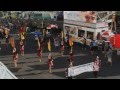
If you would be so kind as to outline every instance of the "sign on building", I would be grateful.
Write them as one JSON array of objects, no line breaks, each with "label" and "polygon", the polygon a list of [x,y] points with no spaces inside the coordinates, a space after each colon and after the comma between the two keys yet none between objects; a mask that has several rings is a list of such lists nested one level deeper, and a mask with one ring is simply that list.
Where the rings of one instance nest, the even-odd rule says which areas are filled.
[{"label": "sign on building", "polygon": [[97,21],[96,17],[97,19],[96,12],[94,11],[64,11],[64,19],[68,20],[72,20],[84,22],[89,23],[96,23]]}]

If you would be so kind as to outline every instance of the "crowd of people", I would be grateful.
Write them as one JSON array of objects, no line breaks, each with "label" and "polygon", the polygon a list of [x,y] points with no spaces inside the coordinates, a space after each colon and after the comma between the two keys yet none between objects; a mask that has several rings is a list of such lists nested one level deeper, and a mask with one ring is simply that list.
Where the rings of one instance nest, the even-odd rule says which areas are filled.
[{"label": "crowd of people", "polygon": [[[52,36],[49,36],[48,30],[44,28],[42,33],[42,37],[40,37],[37,35],[35,35],[35,41],[36,39],[38,46],[38,50],[37,48],[36,53],[38,57],[39,62],[42,62],[43,50],[44,45],[43,44],[49,40],[51,40],[51,37],[54,42],[54,49],[58,50],[58,52],[59,50],[62,58],[64,55],[64,53],[66,49],[66,47],[70,50],[68,60],[67,58],[68,64],[67,68],[66,70],[65,68],[66,74],[69,67],[73,67],[74,65],[75,60],[74,55],[73,45],[73,41],[71,41],[70,40],[71,36],[68,34],[66,34],[66,37],[63,37],[62,34],[62,30],[61,33],[58,33]],[[102,42],[100,45],[99,42],[96,40],[92,40],[89,46],[87,45],[87,41],[84,37],[84,41],[81,48],[83,48],[81,49],[87,52],[89,50],[91,51],[91,55],[96,55],[96,57],[94,61],[95,66],[94,69],[95,69],[94,76],[97,77],[98,75],[99,70],[101,65],[100,64],[100,58],[98,52],[98,50],[102,50],[101,51],[105,56],[109,60],[107,60],[110,65],[112,66],[112,58],[113,48],[109,41],[102,40]],[[10,42],[13,49],[13,56],[14,66],[16,67],[19,65],[17,65],[19,60],[19,56],[18,51],[15,45],[14,46],[15,42],[14,44],[15,41],[11,39],[10,35],[11,29],[9,26],[1,26],[0,29],[0,37],[1,39],[5,38],[6,40],[6,45],[7,47]],[[19,35],[20,54],[23,56],[26,54],[24,53],[25,47],[25,42],[24,42],[26,38],[25,35],[27,26],[25,26],[26,24],[25,25],[21,25],[21,26],[18,25],[15,27],[19,26],[19,28],[17,28]],[[47,51],[49,52],[48,57],[48,68],[50,73],[52,73],[52,69],[54,65],[54,56],[52,56],[51,51]],[[47,37],[47,40],[44,39]],[[72,44],[70,43],[72,42]],[[14,24],[13,25],[14,27]],[[98,66],[100,67],[97,67]]]},{"label": "crowd of people", "polygon": [[[11,44],[13,55],[13,59],[14,67],[18,67],[19,57],[19,52],[17,52],[20,51],[20,53],[24,58],[25,53],[24,52],[26,48],[25,47],[25,40],[27,37],[26,38],[26,33],[28,29],[29,26],[29,29],[33,29],[30,31],[35,31],[39,29],[39,33],[41,30],[42,36],[38,36],[37,33],[34,37],[37,42],[38,46],[38,49],[36,51],[37,57],[38,55],[38,59],[41,63],[42,62],[43,50],[43,46],[44,48],[43,43],[47,42],[46,41],[48,42],[47,40],[50,39],[52,38],[54,41],[54,43],[56,50],[59,46],[60,48],[60,33],[54,33],[54,35],[50,35],[48,34],[51,32],[48,32],[47,27],[41,28],[34,24],[34,26],[33,26],[30,24],[34,22],[31,22],[27,23],[27,21],[25,22],[24,23],[19,20],[5,20],[1,21],[2,24],[0,28],[0,39],[6,39],[6,43],[5,43],[8,48],[9,48],[8,45],[9,44]],[[51,53],[49,53],[48,58],[48,65],[50,74],[52,72],[51,69],[53,65],[53,59]],[[9,35],[11,34],[15,31],[18,34],[19,38],[19,50],[18,49],[17,47],[16,49],[16,42],[14,37]],[[1,49],[1,41],[0,43],[0,51]],[[34,27],[36,26],[36,28],[32,28]],[[54,37],[53,39],[52,36]],[[46,40],[44,39],[48,39]]]},{"label": "crowd of people", "polygon": [[90,45],[91,53],[93,55],[95,53],[99,50],[101,50],[101,51],[105,56],[106,57],[108,58],[108,62],[112,67],[112,58],[113,48],[110,42],[111,41],[109,41],[102,40],[102,43],[100,44],[98,44],[98,42],[94,40],[93,40]]}]

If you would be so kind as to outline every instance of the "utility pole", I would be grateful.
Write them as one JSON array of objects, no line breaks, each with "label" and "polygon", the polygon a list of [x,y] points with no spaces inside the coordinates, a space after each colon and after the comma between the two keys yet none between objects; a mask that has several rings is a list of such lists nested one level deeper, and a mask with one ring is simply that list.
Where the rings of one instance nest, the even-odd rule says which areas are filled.
[{"label": "utility pole", "polygon": [[112,16],[112,18],[111,29],[113,32],[113,29],[116,33],[116,16],[115,12]]}]

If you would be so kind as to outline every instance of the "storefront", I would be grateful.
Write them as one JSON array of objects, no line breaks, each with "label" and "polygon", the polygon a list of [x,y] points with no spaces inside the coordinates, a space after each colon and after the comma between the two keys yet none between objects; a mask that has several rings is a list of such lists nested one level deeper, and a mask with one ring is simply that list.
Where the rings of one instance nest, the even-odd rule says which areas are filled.
[{"label": "storefront", "polygon": [[[66,35],[67,33],[69,33],[69,35],[70,35],[76,39],[74,39],[74,42],[79,42],[82,43],[83,37],[86,38],[89,41],[98,39],[99,34],[101,34],[104,31],[108,30],[108,23],[107,22],[105,23],[105,22],[98,22],[96,20],[91,21],[89,20],[89,23],[88,20],[85,20],[85,18],[86,16],[85,16],[85,12],[83,13],[82,11],[80,12],[80,11],[78,11],[79,13],[77,13],[75,12],[75,13],[74,12],[70,14],[70,13],[67,13],[67,10],[66,13],[63,14],[66,14],[67,13],[67,15],[64,15],[65,17],[64,17],[64,34]],[[77,17],[78,16],[81,17],[81,19]],[[76,18],[73,18],[73,17],[76,17]],[[75,13],[77,14],[76,16]],[[73,13],[74,13],[74,16]],[[86,11],[88,13],[88,12]],[[82,12],[82,14],[81,13]],[[80,16],[80,15],[82,15]],[[80,13],[80,14],[79,13]],[[88,18],[88,17],[87,17]],[[95,18],[95,17],[94,18]]]}]

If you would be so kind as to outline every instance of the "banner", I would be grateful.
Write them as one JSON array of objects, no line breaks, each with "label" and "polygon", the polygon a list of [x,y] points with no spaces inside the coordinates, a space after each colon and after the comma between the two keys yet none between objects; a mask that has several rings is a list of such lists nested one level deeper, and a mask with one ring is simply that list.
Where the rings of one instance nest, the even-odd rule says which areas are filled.
[{"label": "banner", "polygon": [[90,72],[95,70],[93,70],[94,62],[90,62],[92,63],[89,63],[81,65],[68,68],[68,77],[72,76],[76,76],[80,74],[86,72]]},{"label": "banner", "polygon": [[0,79],[19,79],[13,74],[11,74],[13,73],[9,71],[5,65],[1,62],[0,63]]}]

